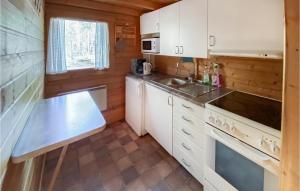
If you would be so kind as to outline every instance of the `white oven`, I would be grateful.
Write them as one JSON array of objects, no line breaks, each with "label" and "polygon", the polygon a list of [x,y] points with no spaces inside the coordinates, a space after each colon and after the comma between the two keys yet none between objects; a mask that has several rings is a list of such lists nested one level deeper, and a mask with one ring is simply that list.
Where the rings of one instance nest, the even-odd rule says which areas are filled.
[{"label": "white oven", "polygon": [[204,191],[234,191],[238,190],[243,191],[274,191],[279,190],[278,183],[278,171],[279,161],[249,145],[216,128],[206,123],[205,130],[205,172]]},{"label": "white oven", "polygon": [[158,38],[148,38],[146,39],[142,39],[141,44],[141,48],[143,53],[159,53],[160,51],[160,39]]}]

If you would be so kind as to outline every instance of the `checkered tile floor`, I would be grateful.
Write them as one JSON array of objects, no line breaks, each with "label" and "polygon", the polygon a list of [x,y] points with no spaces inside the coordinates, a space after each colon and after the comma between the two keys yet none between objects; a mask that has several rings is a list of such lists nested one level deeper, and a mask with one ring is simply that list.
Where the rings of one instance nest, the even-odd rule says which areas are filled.
[{"label": "checkered tile floor", "polygon": [[[109,126],[102,132],[79,142],[70,145],[66,155],[59,175],[56,182],[54,191],[62,190],[67,191],[203,191],[202,185],[195,180],[179,163],[164,150],[151,136],[147,135],[141,138],[137,136],[125,122],[120,122]],[[54,169],[61,150],[56,150],[47,155],[44,178],[44,188],[46,188]]]}]

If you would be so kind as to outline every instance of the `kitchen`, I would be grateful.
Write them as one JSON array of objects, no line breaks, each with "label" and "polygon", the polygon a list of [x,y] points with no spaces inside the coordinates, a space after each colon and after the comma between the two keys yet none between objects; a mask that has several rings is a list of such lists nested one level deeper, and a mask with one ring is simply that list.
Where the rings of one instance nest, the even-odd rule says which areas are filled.
[{"label": "kitchen", "polygon": [[212,191],[229,190],[299,190],[299,2],[295,0],[270,0],[241,2],[236,0],[222,2],[215,0],[165,0],[137,1],[78,0],[70,1],[48,0],[2,0],[1,5],[1,182],[1,190],[202,190]]}]

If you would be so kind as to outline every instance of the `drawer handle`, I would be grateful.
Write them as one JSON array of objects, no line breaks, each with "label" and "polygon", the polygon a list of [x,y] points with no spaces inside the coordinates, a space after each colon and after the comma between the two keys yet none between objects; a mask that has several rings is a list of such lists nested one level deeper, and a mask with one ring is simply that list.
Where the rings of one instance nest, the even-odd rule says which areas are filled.
[{"label": "drawer handle", "polygon": [[189,109],[193,110],[192,109],[192,108],[188,106],[187,106],[184,104],[182,104],[183,107]]},{"label": "drawer handle", "polygon": [[192,150],[183,143],[182,144],[181,143],[182,147],[189,151]]},{"label": "drawer handle", "polygon": [[186,167],[187,166],[189,169],[191,166],[191,165],[187,163],[183,158],[182,161]]},{"label": "drawer handle", "polygon": [[181,129],[183,133],[185,133],[187,135],[191,136],[191,133],[188,133],[185,129]]},{"label": "drawer handle", "polygon": [[188,119],[184,116],[182,116],[182,119],[186,121],[191,123],[192,121]]}]

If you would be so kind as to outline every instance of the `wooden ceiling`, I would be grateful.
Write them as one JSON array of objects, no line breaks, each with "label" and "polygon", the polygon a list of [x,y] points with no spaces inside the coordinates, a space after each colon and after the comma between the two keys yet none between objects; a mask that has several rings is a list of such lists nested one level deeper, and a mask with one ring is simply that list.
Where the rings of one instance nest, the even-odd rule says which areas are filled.
[{"label": "wooden ceiling", "polygon": [[76,7],[90,9],[100,11],[104,11],[108,12],[134,16],[140,16],[141,14],[155,10],[172,3],[179,1],[180,0],[45,0],[46,5],[46,9],[47,9],[47,5],[58,5]]},{"label": "wooden ceiling", "polygon": [[146,12],[158,9],[162,7],[180,0],[92,0],[98,2],[110,4],[114,5],[128,8],[135,9],[142,12]]}]

